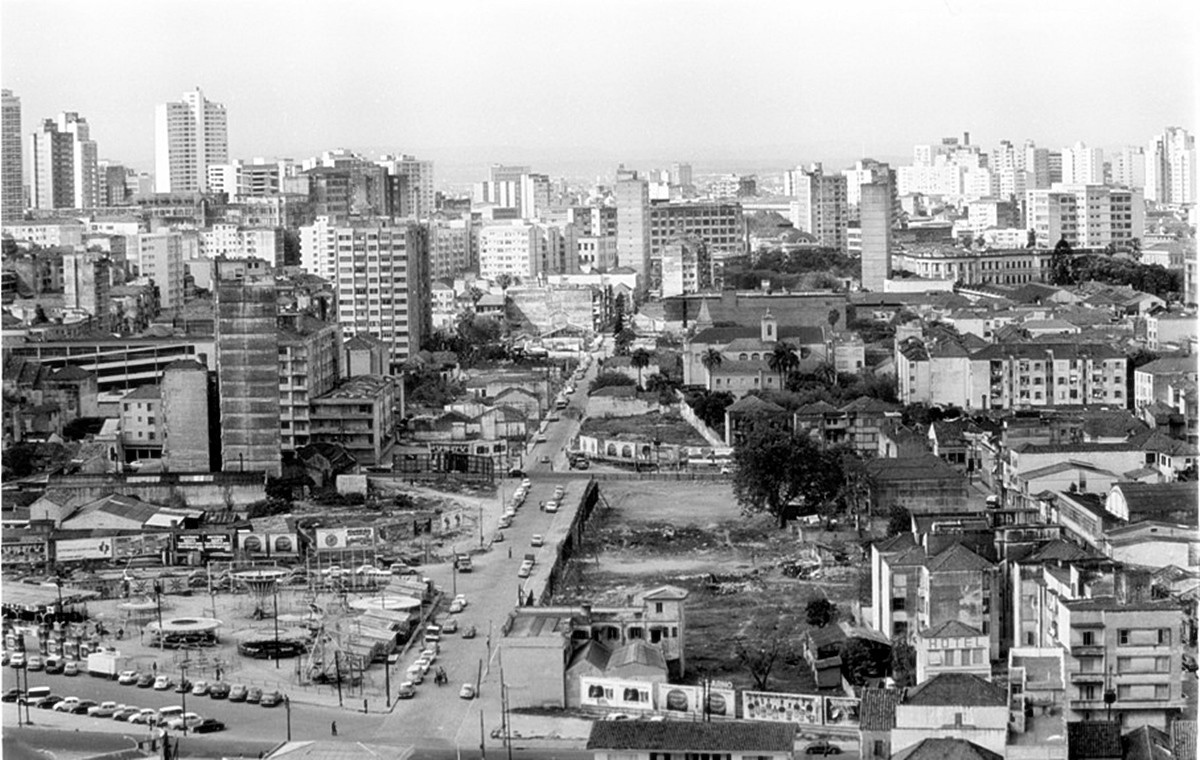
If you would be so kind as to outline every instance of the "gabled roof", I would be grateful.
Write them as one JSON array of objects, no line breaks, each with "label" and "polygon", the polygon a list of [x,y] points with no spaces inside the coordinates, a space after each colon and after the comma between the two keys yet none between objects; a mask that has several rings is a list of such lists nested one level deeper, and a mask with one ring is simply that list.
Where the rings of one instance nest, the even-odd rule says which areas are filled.
[{"label": "gabled roof", "polygon": [[1196,374],[1198,370],[1196,357],[1192,356],[1176,357],[1172,356],[1159,358],[1135,369],[1135,373],[1141,373],[1153,375],[1176,376],[1188,373]]},{"label": "gabled roof", "polygon": [[668,585],[664,585],[651,590],[644,593],[641,598],[645,600],[681,601],[687,598],[689,594],[687,590],[679,587]]},{"label": "gabled roof", "polygon": [[927,738],[916,744],[892,755],[892,760],[1003,760],[1003,756],[965,739],[947,738]]},{"label": "gabled roof", "polygon": [[1123,760],[1177,760],[1174,756],[1173,745],[1169,734],[1153,726],[1144,725],[1134,729],[1122,737]]},{"label": "gabled roof", "polygon": [[834,413],[840,411],[837,407],[823,400],[819,400],[799,407],[795,410],[795,414],[800,416],[813,415],[820,415],[828,413]]},{"label": "gabled roof", "polygon": [[928,452],[912,457],[880,458],[865,461],[866,468],[871,478],[884,481],[945,479],[964,480],[964,476],[939,457]]},{"label": "gabled roof", "polygon": [[914,537],[911,533],[906,532],[875,542],[874,547],[881,553],[897,551],[904,551],[916,547],[916,541]]},{"label": "gabled roof", "polygon": [[1194,457],[1200,455],[1200,451],[1196,446],[1184,441],[1170,437],[1158,430],[1148,430],[1131,438],[1130,442],[1145,451],[1165,454],[1172,456]]},{"label": "gabled roof", "polygon": [[160,387],[157,385],[142,385],[126,394],[122,399],[123,401],[138,400],[158,400],[161,398]]},{"label": "gabled roof", "polygon": [[1007,694],[1005,689],[974,674],[949,672],[938,674],[911,690],[903,702],[907,706],[1007,706]]},{"label": "gabled roof", "polygon": [[1119,479],[1118,474],[1088,463],[1075,460],[1066,460],[1018,474],[1016,477],[1026,481],[1031,481],[1036,479],[1074,470],[1084,470],[1109,477],[1115,480]]},{"label": "gabled roof", "polygon": [[983,635],[981,631],[971,626],[956,620],[950,620],[935,628],[922,631],[918,634],[923,638],[931,639],[938,638],[955,638],[978,637]]},{"label": "gabled roof", "polygon": [[993,564],[962,544],[956,543],[934,557],[930,558],[926,566],[930,572],[947,572],[980,571],[993,568]]},{"label": "gabled roof", "polygon": [[877,398],[865,396],[858,397],[841,408],[841,411],[870,412],[876,412],[881,413],[895,411],[899,409],[898,405],[889,403]]},{"label": "gabled roof", "polygon": [[895,728],[895,718],[896,706],[902,701],[903,691],[893,689],[867,688],[862,692],[860,707],[860,731],[889,731]]},{"label": "gabled roof", "polygon": [[677,752],[691,751],[702,752],[788,753],[793,752],[796,730],[795,724],[745,721],[698,722],[684,721],[650,722],[646,721],[595,721],[592,726],[586,746],[587,750],[631,750]]},{"label": "gabled roof", "polygon": [[75,365],[69,365],[59,370],[52,375],[51,380],[55,382],[76,381],[86,380],[93,376],[90,373]]},{"label": "gabled roof", "polygon": [[613,669],[631,665],[641,665],[658,669],[665,673],[667,669],[666,661],[661,649],[642,640],[633,640],[612,650],[605,669]]},{"label": "gabled roof", "polygon": [[1047,562],[1069,562],[1082,559],[1096,558],[1095,554],[1082,548],[1075,544],[1061,539],[1055,539],[1042,545],[1024,559],[1021,563],[1032,564]]},{"label": "gabled roof", "polygon": [[1200,502],[1200,481],[1181,481],[1172,483],[1115,483],[1110,494],[1119,490],[1128,507],[1130,520],[1175,512],[1195,512]]},{"label": "gabled roof", "polygon": [[787,412],[784,408],[772,402],[764,400],[756,396],[751,395],[747,395],[735,402],[726,409],[727,412],[736,414],[755,413],[760,413],[782,414]]}]

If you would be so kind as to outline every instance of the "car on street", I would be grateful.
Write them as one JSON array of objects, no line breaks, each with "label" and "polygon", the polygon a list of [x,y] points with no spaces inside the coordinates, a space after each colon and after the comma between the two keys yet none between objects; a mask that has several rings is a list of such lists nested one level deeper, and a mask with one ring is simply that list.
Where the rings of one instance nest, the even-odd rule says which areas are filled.
[{"label": "car on street", "polygon": [[126,722],[139,713],[142,709],[135,706],[124,706],[116,711],[111,717],[116,721]]},{"label": "car on street", "polygon": [[462,638],[467,639],[471,639],[475,637],[477,633],[476,628],[473,624],[462,629]]},{"label": "car on street", "polygon": [[413,568],[402,562],[396,562],[391,564],[389,570],[392,575],[403,576],[416,574],[416,572]]},{"label": "car on street", "polygon": [[65,711],[74,714],[86,715],[90,710],[92,708],[98,705],[97,700],[84,699],[79,701],[71,708]]},{"label": "car on street", "polygon": [[161,691],[165,691],[171,689],[174,685],[171,679],[167,675],[163,675],[156,678],[153,685],[154,690]]},{"label": "car on street", "polygon": [[16,702],[20,696],[24,693],[22,689],[16,688],[11,688],[4,692],[2,697],[0,697],[0,701],[7,703],[12,702]]},{"label": "car on street", "polygon": [[208,682],[204,680],[198,680],[192,685],[191,694],[194,696],[207,696],[210,687]]},{"label": "car on street", "polygon": [[415,684],[410,681],[404,681],[399,685],[396,697],[399,699],[410,699],[416,697],[416,691]]},{"label": "car on street", "polygon": [[26,658],[24,653],[18,652],[11,655],[9,664],[14,669],[20,669],[26,667]]},{"label": "car on street", "polygon": [[507,529],[511,527],[513,520],[512,516],[504,515],[499,519],[498,527],[502,529]]},{"label": "car on street", "polygon": [[549,513],[557,513],[559,506],[559,502],[556,500],[549,500],[545,505],[545,511]]},{"label": "car on street", "polygon": [[531,537],[530,544],[533,547],[540,547],[544,546],[544,539],[542,535],[538,534],[535,534]]},{"label": "car on street", "polygon": [[551,461],[551,457],[548,455],[544,455],[540,457],[540,462],[545,464],[549,464]]},{"label": "car on street", "polygon": [[44,669],[45,664],[42,658],[38,655],[28,656],[26,667],[28,671],[40,671]]},{"label": "car on street", "polygon": [[427,674],[432,665],[432,661],[422,656],[417,659],[414,663],[414,666],[419,668],[423,674]]},{"label": "car on street", "polygon": [[441,627],[441,631],[444,633],[455,633],[459,630],[459,626],[457,620],[453,619],[448,619]]},{"label": "car on street", "polygon": [[503,542],[505,539],[504,533],[498,530],[494,536],[493,542],[496,543]]},{"label": "car on street", "polygon": [[471,684],[463,684],[459,691],[459,697],[468,700],[474,699],[476,695],[475,687]]},{"label": "car on street", "polygon": [[457,594],[454,599],[454,601],[460,603],[464,609],[468,606],[468,602],[467,598],[465,594]]},{"label": "car on street", "polygon": [[155,676],[151,672],[140,675],[136,683],[137,688],[150,688],[155,684],[156,680]]},{"label": "car on street", "polygon": [[263,690],[257,687],[253,687],[248,690],[247,695],[245,700],[247,703],[256,704],[260,703],[262,698]]},{"label": "car on street", "polygon": [[167,724],[167,728],[174,730],[179,730],[183,729],[185,725],[190,729],[194,727],[203,721],[203,717],[193,712],[189,712],[171,720]]},{"label": "car on street", "polygon": [[527,492],[531,488],[532,482],[529,478],[525,478],[522,482],[522,486]]},{"label": "car on street", "polygon": [[265,707],[275,707],[283,703],[283,695],[278,691],[270,691],[263,694],[260,701],[260,706]]},{"label": "car on street", "polygon": [[78,660],[67,660],[64,664],[63,675],[70,677],[78,676],[80,672]]},{"label": "car on street", "polygon": [[807,745],[804,751],[806,755],[820,755],[824,756],[831,755],[837,755],[842,753],[841,748],[831,742],[822,740],[823,741],[814,742]]},{"label": "car on street", "polygon": [[192,682],[186,678],[182,678],[179,684],[175,688],[175,693],[185,694],[190,692],[192,688]]},{"label": "car on street", "polygon": [[49,675],[61,674],[64,669],[62,657],[52,656],[45,659],[45,672]]},{"label": "car on street", "polygon": [[438,653],[436,649],[431,647],[423,649],[420,655],[421,658],[426,658],[432,663],[436,661]]},{"label": "car on street", "polygon": [[420,666],[415,664],[408,667],[405,674],[407,680],[415,684],[419,684],[423,683],[424,677],[424,673]]},{"label": "car on street", "polygon": [[67,697],[54,706],[54,711],[61,712],[70,712],[75,706],[79,704],[80,700],[78,697],[70,696],[72,697]]},{"label": "car on street", "polygon": [[216,682],[211,685],[209,689],[208,695],[211,699],[218,700],[225,699],[229,696],[231,689],[229,684],[222,682]]},{"label": "car on street", "polygon": [[520,578],[528,578],[531,572],[533,564],[525,560],[520,566],[517,575]]},{"label": "car on street", "polygon": [[90,717],[110,717],[123,705],[119,705],[114,701],[106,701],[88,709],[87,714]]},{"label": "car on street", "polygon": [[226,725],[221,721],[214,718],[205,718],[190,729],[195,733],[208,733],[222,731],[226,729]]},{"label": "car on street", "polygon": [[48,710],[52,709],[56,704],[62,701],[63,697],[56,695],[49,695],[29,702],[31,706],[37,709]]},{"label": "car on street", "polygon": [[146,724],[151,725],[157,722],[158,711],[152,708],[141,708],[133,715],[128,718],[128,722],[132,724]]},{"label": "car on street", "polygon": [[464,606],[459,600],[455,599],[451,603],[449,607],[448,612],[452,614],[458,613],[463,611]]},{"label": "car on street", "polygon": [[241,684],[235,684],[230,689],[228,696],[228,700],[231,702],[246,702],[248,695],[248,691],[247,687]]},{"label": "car on street", "polygon": [[120,672],[117,680],[119,684],[126,685],[136,684],[140,676],[137,670],[126,670]]}]

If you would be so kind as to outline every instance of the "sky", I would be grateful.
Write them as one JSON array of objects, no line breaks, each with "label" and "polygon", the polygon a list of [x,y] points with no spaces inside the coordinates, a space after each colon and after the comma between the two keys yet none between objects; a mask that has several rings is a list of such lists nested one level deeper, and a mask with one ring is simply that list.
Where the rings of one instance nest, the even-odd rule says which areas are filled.
[{"label": "sky", "polygon": [[783,168],[816,160],[843,166],[862,156],[890,159],[911,157],[912,145],[970,132],[972,141],[989,148],[1002,139],[1060,148],[1080,140],[1094,146],[1144,145],[1167,125],[1196,128],[1200,5],[1192,0],[907,0],[720,0],[282,0],[0,0],[0,82],[22,99],[24,134],[61,111],[77,111],[88,120],[101,157],[152,171],[155,107],[197,86],[228,109],[230,157],[283,156],[302,158],[333,148],[411,153],[454,172],[482,175],[490,162],[529,163],[542,172],[564,167],[664,166],[671,161],[691,161],[697,170]]}]

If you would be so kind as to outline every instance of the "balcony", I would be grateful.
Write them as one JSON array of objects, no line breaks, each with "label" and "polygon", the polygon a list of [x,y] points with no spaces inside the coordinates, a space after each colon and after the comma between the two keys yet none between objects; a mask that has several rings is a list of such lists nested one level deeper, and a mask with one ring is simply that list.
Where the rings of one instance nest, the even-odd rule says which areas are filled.
[{"label": "balcony", "polygon": [[1075,671],[1069,671],[1068,676],[1071,683],[1092,683],[1101,684],[1105,682],[1105,673],[1099,671],[1095,672]]},{"label": "balcony", "polygon": [[1095,644],[1089,645],[1079,644],[1073,645],[1070,649],[1070,653],[1073,657],[1086,656],[1103,656],[1107,648],[1102,644]]}]

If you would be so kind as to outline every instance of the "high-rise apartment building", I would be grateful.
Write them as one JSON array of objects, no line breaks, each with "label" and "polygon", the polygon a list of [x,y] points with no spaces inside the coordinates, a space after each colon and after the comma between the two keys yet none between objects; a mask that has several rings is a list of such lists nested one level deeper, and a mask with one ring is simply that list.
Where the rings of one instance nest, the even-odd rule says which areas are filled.
[{"label": "high-rise apartment building", "polygon": [[89,251],[81,251],[62,254],[63,301],[65,308],[74,309],[95,317],[107,318],[109,309],[109,295],[112,283],[112,268],[110,260],[103,254]]},{"label": "high-rise apartment building", "polygon": [[435,211],[435,202],[433,176],[434,169],[432,161],[419,160],[410,155],[393,156],[385,154],[377,163],[387,169],[391,186],[391,215],[397,218],[424,219]]},{"label": "high-rise apartment building", "polygon": [[579,261],[576,252],[576,227],[570,224],[556,225],[519,221],[506,224],[485,225],[479,230],[478,239],[479,272],[482,277],[493,281],[502,274],[526,280],[535,280],[549,274],[574,274],[579,272]]},{"label": "high-rise apartment building", "polygon": [[338,324],[324,321],[304,313],[280,314],[276,333],[277,343],[280,409],[279,424],[281,449],[286,452],[292,452],[312,442],[311,401],[333,389],[341,378],[340,368],[342,351],[341,329]]},{"label": "high-rise apartment building", "polygon": [[21,102],[19,97],[14,95],[11,90],[5,89],[0,94],[0,223],[6,224],[19,221],[23,218],[25,206],[23,178],[22,119]]},{"label": "high-rise apartment building", "polygon": [[631,268],[641,277],[641,289],[648,287],[648,277],[650,273],[651,241],[651,223],[648,182],[635,171],[619,167],[614,190],[617,212],[617,249],[619,266]]},{"label": "high-rise apartment building", "polygon": [[1111,166],[1111,184],[1132,188],[1146,188],[1146,158],[1143,148],[1136,146],[1124,146],[1113,155]]},{"label": "high-rise apartment building", "polygon": [[54,120],[43,120],[40,130],[32,135],[30,144],[31,152],[33,207],[41,209],[76,209],[91,208],[98,205],[100,185],[96,143],[90,139],[90,130],[87,121],[74,112],[63,112]]},{"label": "high-rise apartment building", "polygon": [[712,265],[706,245],[698,236],[679,236],[664,246],[661,256],[661,297],[665,298],[684,294],[701,292],[709,289],[713,286]]},{"label": "high-rise apartment building", "polygon": [[1050,151],[1045,148],[1038,148],[1032,140],[1027,140],[1024,147],[1024,161],[1023,168],[1027,174],[1026,181],[1026,189],[1035,189],[1048,188],[1051,183],[1050,160]]},{"label": "high-rise apartment building", "polygon": [[478,266],[478,226],[469,219],[458,219],[454,220],[436,219],[429,222],[430,276],[433,281],[452,279],[465,271],[472,270]]},{"label": "high-rise apartment building", "polygon": [[892,190],[890,182],[885,180],[862,185],[860,207],[862,250],[861,258],[862,286],[866,290],[882,292],[891,273]]},{"label": "high-rise apartment building", "polygon": [[1084,142],[1077,142],[1073,146],[1062,149],[1062,177],[1061,181],[1065,184],[1104,184],[1104,155],[1101,148],[1089,148]]},{"label": "high-rise apartment building", "polygon": [[337,271],[336,248],[336,233],[337,225],[327,216],[317,216],[313,224],[299,227],[301,267],[307,273],[331,281],[335,279]]},{"label": "high-rise apartment building", "polygon": [[184,297],[185,260],[193,259],[198,246],[193,238],[186,238],[182,232],[158,232],[137,234],[136,260],[139,277],[148,278],[158,291],[160,307],[166,309],[182,306]]},{"label": "high-rise apartment building", "polygon": [[201,473],[210,471],[212,465],[209,416],[209,391],[208,370],[203,364],[189,359],[180,359],[167,366],[162,375],[160,405],[162,420],[162,466],[165,471]]},{"label": "high-rise apartment building", "polygon": [[1049,189],[1029,190],[1026,195],[1026,227],[1034,230],[1036,246],[1045,248],[1054,246],[1061,240],[1065,240],[1075,248],[1103,248],[1111,244],[1120,249],[1127,249],[1134,238],[1139,238],[1143,235],[1145,214],[1142,190],[1135,188],[1126,188],[1101,185],[1072,185],[1057,183]]},{"label": "high-rise apartment building", "polygon": [[282,192],[283,179],[290,175],[292,164],[290,160],[268,160],[257,158],[249,162],[235,159],[231,162],[210,164],[207,169],[207,189],[212,192],[225,193],[230,203],[249,198],[266,197],[276,195]]},{"label": "high-rise apartment building", "polygon": [[741,204],[736,201],[702,200],[653,203],[650,207],[650,249],[651,269],[659,261],[663,248],[674,238],[681,235],[694,235],[703,240],[712,259],[719,262],[729,257],[743,255],[746,249],[744,218]]},{"label": "high-rise apartment building", "polygon": [[844,253],[846,248],[848,218],[847,197],[847,180],[846,176],[825,174],[820,163],[814,163],[807,170],[800,167],[789,173],[792,195],[797,199],[793,206],[792,221],[799,230],[814,235],[821,246],[835,248]]},{"label": "high-rise apartment building", "polygon": [[200,89],[185,93],[181,101],[164,103],[157,106],[155,128],[156,150],[155,179],[157,192],[200,192],[208,189],[208,170],[211,165],[228,163],[227,113],[224,105],[207,100]]},{"label": "high-rise apartment building", "polygon": [[215,335],[221,440],[220,459],[222,471],[264,471],[277,478],[281,472],[281,447],[280,424],[281,408],[277,330],[278,307],[274,276],[268,274],[247,276],[239,279],[220,279],[215,282]]},{"label": "high-rise apartment building", "polygon": [[1152,139],[1146,152],[1145,187],[1146,199],[1165,204],[1185,204],[1194,203],[1196,199],[1196,158],[1194,137],[1185,129],[1177,127],[1168,127],[1163,133]]},{"label": "high-rise apartment building", "polygon": [[[427,229],[414,223],[392,225],[384,221],[362,221],[336,227],[325,240],[332,238],[336,263],[334,280],[337,296],[338,322],[347,338],[363,333],[373,335],[387,345],[393,373],[418,350],[422,341],[431,331],[431,313]],[[316,258],[324,258],[326,254],[318,253]]]}]

